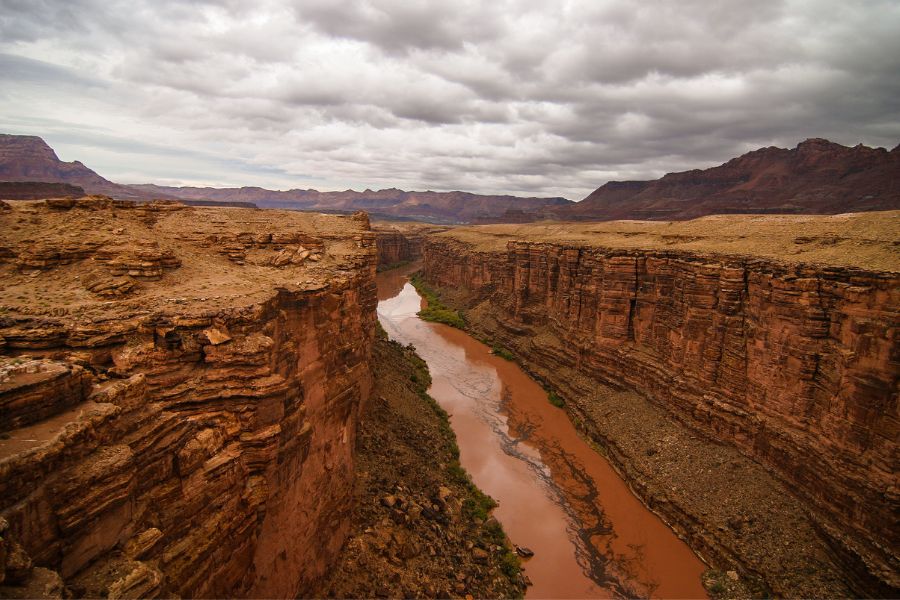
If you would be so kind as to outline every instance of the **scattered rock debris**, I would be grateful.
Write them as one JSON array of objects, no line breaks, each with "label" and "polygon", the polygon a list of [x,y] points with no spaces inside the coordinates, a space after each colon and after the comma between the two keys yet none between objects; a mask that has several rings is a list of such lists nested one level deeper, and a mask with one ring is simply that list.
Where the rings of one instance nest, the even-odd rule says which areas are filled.
[{"label": "scattered rock debris", "polygon": [[333,570],[308,596],[347,598],[371,597],[410,598],[434,597],[471,598],[523,597],[527,579],[519,570],[519,560],[496,519],[487,515],[495,503],[471,484],[458,462],[458,449],[445,412],[425,393],[430,381],[426,365],[412,350],[382,338],[376,342],[374,357],[376,383],[367,413],[361,417],[358,439],[356,505],[353,510],[352,532]]}]

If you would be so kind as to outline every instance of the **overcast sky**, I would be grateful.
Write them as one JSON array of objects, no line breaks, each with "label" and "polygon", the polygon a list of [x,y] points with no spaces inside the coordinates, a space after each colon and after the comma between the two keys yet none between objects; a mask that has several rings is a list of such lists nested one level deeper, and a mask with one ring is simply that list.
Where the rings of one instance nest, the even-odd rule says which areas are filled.
[{"label": "overcast sky", "polygon": [[116,182],[334,189],[390,187],[557,196],[579,199],[609,179],[647,179],[672,171],[713,165],[766,144],[792,147],[808,136],[892,148],[900,139],[900,1],[832,0],[788,1],[470,0],[226,0],[203,2],[152,0],[0,0],[0,132],[41,135],[64,160],[79,160]]}]

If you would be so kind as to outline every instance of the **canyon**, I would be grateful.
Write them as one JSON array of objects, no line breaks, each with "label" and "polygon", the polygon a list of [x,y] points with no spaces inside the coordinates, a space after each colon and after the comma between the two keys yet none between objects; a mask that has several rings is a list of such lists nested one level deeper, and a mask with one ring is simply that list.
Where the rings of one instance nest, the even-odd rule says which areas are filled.
[{"label": "canyon", "polygon": [[379,269],[389,268],[410,263],[422,258],[423,248],[426,236],[448,230],[447,227],[419,223],[383,222],[374,221],[372,227],[376,237],[376,252]]},{"label": "canyon", "polygon": [[528,595],[537,598],[705,598],[702,575],[707,570],[696,554],[634,496],[606,460],[579,435],[564,411],[549,401],[548,392],[505,355],[456,328],[437,322],[428,322],[427,312],[417,312],[436,301],[416,274],[410,285],[403,273],[417,270],[418,264],[380,273],[379,281],[400,280],[393,293],[379,294],[379,321],[392,339],[415,348],[431,372],[429,393],[452,417],[450,422],[458,440],[460,464],[471,474],[472,481],[499,503],[493,514],[516,544],[528,548],[522,567],[529,582]]},{"label": "canyon", "polygon": [[[512,446],[537,448],[570,517],[584,524],[584,548],[602,547],[554,589],[538,578],[561,546],[533,547],[539,556],[526,563],[539,592],[584,584],[593,595],[697,594],[699,571],[712,597],[897,595],[898,385],[897,329],[900,310],[900,212],[879,212],[826,216],[714,216],[690,221],[517,224],[452,227],[370,221],[367,214],[338,215],[188,206],[172,199],[138,203],[99,195],[0,202],[0,597],[102,597],[493,596],[518,596],[527,590],[500,524],[524,540],[537,518],[520,519],[519,498],[499,488],[496,519],[471,507],[492,504],[469,480],[463,466],[491,487],[511,453],[490,455],[459,404],[447,416],[429,396],[468,398],[488,393]],[[376,331],[376,303],[418,301],[404,281],[422,259],[423,277],[487,347],[442,324],[429,339],[405,313],[381,317],[404,344],[414,341],[425,360]],[[633,543],[651,525],[662,529],[645,551]],[[466,354],[469,376],[446,360],[454,352]],[[639,520],[635,497],[657,515]],[[676,548],[682,569],[665,565]],[[501,378],[485,388],[489,370]]]},{"label": "canyon", "polygon": [[802,216],[709,217],[682,223],[622,222],[592,224],[502,225],[459,228],[427,238],[424,249],[424,276],[449,304],[463,308],[468,329],[515,355],[523,366],[561,395],[572,418],[613,462],[640,497],[671,524],[709,563],[731,569],[780,596],[896,595],[900,585],[896,517],[898,502],[898,381],[897,332],[900,301],[899,213],[891,212],[822,217]]},{"label": "canyon", "polygon": [[68,2],[0,1],[0,600],[258,598],[719,600],[900,597],[900,0],[725,2],[338,0]]},{"label": "canyon", "polygon": [[9,203],[0,214],[3,289],[0,293],[0,538],[3,595],[59,598],[64,586],[73,596],[108,597],[294,597],[319,579],[335,559],[349,531],[355,442],[359,413],[368,402],[372,385],[371,357],[375,319],[375,240],[365,214],[348,217],[188,207],[167,201],[140,205],[97,196],[77,199]]},{"label": "canyon", "polygon": [[[464,444],[458,446],[457,426],[429,393],[435,389],[432,371],[416,350],[395,340],[385,329],[378,329],[373,355],[374,384],[371,401],[361,415],[355,461],[357,474],[351,533],[333,569],[311,592],[314,597],[362,598],[371,597],[458,597],[501,598],[522,597],[528,581],[518,568],[516,556],[495,516],[486,514],[494,502],[478,489],[460,465]],[[391,329],[390,318],[384,313],[404,287],[406,276],[417,264],[382,272],[377,276],[379,321]]]}]

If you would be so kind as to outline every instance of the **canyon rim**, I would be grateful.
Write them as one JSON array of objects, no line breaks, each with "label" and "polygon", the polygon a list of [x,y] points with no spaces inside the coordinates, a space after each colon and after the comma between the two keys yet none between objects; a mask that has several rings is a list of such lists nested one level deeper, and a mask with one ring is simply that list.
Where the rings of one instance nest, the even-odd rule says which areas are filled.
[{"label": "canyon rim", "polygon": [[341,0],[0,2],[0,598],[549,598],[900,598],[900,4],[889,0],[722,2]]},{"label": "canyon rim", "polygon": [[[320,583],[363,560],[386,565],[343,593],[405,595],[521,594],[523,575],[495,570],[517,540],[488,542],[464,501],[470,482],[450,493],[456,475],[424,479],[434,463],[408,458],[360,494],[353,481],[373,475],[354,466],[358,459],[385,469],[391,455],[357,458],[357,431],[376,405],[407,395],[435,420],[423,388],[402,392],[390,379],[406,358],[375,348],[375,272],[413,263],[449,310],[460,309],[464,328],[514,360],[564,403],[569,418],[644,504],[660,517],[706,562],[704,584],[711,595],[775,594],[783,596],[890,595],[896,588],[895,498],[898,268],[895,246],[900,226],[897,212],[825,216],[716,216],[679,223],[624,222],[451,228],[409,224],[370,224],[367,215],[334,216],[236,208],[194,208],[172,201],[134,203],[97,196],[4,203],[3,304],[0,316],[2,449],[4,596],[287,596],[336,593]],[[483,545],[486,559],[455,563],[463,583],[436,572],[426,580],[406,580],[407,565],[434,543],[419,525],[430,520],[446,539],[441,552],[466,558]],[[372,546],[377,517],[353,507],[418,496],[416,519],[394,508],[380,517],[408,534],[386,532],[387,545]],[[403,422],[399,413],[367,433],[367,439]],[[483,587],[489,575],[508,584]],[[429,444],[428,435],[402,443]]]}]

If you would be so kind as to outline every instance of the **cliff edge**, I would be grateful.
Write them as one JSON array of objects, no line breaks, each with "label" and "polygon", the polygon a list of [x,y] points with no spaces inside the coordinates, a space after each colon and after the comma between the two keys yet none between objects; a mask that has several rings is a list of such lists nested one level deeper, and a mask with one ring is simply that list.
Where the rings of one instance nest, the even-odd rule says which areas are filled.
[{"label": "cliff edge", "polygon": [[[622,470],[637,492],[704,555],[761,581],[777,594],[793,596],[894,595],[900,584],[899,541],[894,523],[898,508],[898,384],[897,330],[900,325],[900,212],[827,216],[716,216],[685,222],[613,222],[593,224],[503,225],[458,228],[427,239],[424,252],[426,278],[467,307],[468,326],[515,352],[523,364],[567,399],[569,412]],[[766,469],[722,453],[727,446]]]},{"label": "cliff edge", "polygon": [[194,208],[173,202],[134,203],[97,196],[6,204],[0,214],[0,422],[0,587],[3,595],[58,596],[64,586],[71,595],[98,597],[295,597],[326,571],[343,544],[350,525],[357,417],[372,388],[371,356],[375,322],[375,240],[365,215],[343,217],[272,211]]}]

